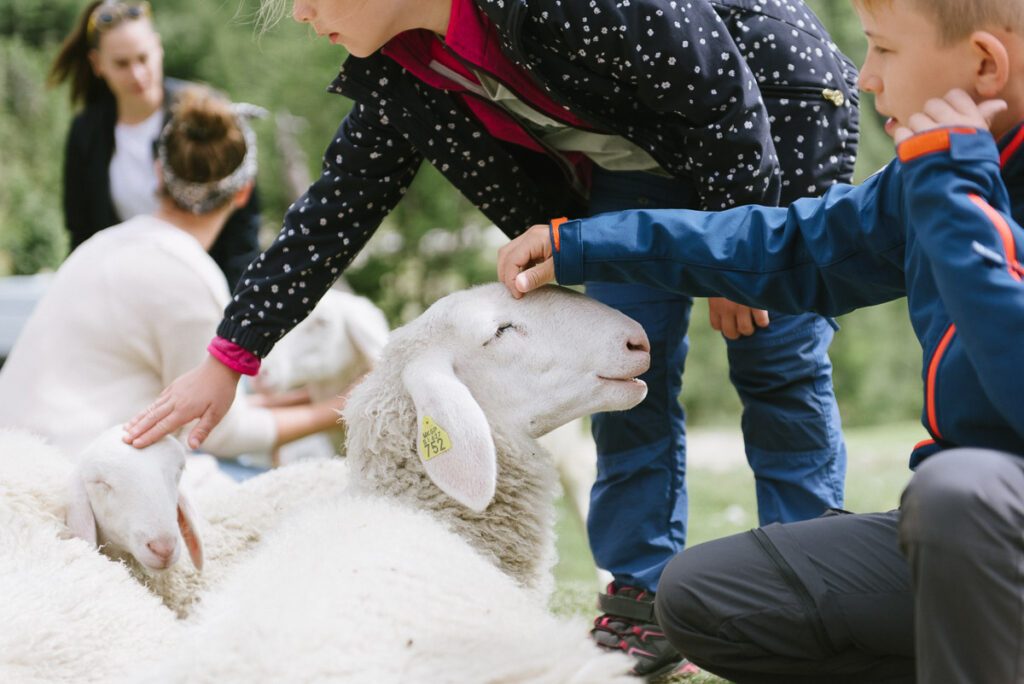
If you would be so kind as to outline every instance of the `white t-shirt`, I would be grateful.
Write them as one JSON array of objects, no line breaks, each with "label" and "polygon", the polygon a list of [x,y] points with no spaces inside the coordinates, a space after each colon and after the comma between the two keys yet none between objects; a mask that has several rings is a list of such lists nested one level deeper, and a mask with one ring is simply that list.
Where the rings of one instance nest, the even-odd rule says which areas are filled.
[{"label": "white t-shirt", "polygon": [[[221,271],[195,238],[174,226],[146,214],[101,231],[80,245],[60,267],[47,291],[23,329],[8,360],[0,370],[0,427],[18,427],[34,431],[74,455],[104,429],[125,421],[147,406],[170,382],[202,361],[230,296]],[[269,451],[276,439],[276,426],[270,410],[250,406],[240,391],[230,411],[203,444],[203,450],[220,457]]]},{"label": "white t-shirt", "polygon": [[115,209],[122,221],[141,215],[153,213],[158,205],[156,194],[158,184],[154,166],[153,144],[160,134],[164,116],[163,110],[159,109],[148,118],[137,124],[117,123],[114,130],[115,146],[109,169],[109,175],[111,196]]}]

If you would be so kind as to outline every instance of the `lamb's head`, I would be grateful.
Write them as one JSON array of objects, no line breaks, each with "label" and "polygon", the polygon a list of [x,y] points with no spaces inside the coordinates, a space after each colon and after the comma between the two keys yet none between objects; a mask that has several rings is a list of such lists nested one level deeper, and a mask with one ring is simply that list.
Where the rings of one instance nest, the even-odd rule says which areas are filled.
[{"label": "lamb's head", "polygon": [[647,395],[646,383],[636,378],[650,367],[649,342],[641,326],[621,313],[570,290],[549,285],[516,301],[499,283],[458,292],[441,299],[417,319],[394,333],[378,367],[402,368],[402,383],[416,407],[419,457],[428,475],[443,491],[476,511],[486,507],[494,495],[496,468],[492,426],[513,437],[517,434],[537,437],[580,416],[601,411],[625,410],[636,405]]},{"label": "lamb's head", "polygon": [[388,338],[389,326],[383,313],[370,300],[345,292],[329,290],[306,318],[280,340],[261,365],[256,381],[262,391],[278,392],[315,382],[329,380],[337,380],[337,392],[344,390],[347,384],[366,372],[377,360]]},{"label": "lamb's head", "polygon": [[180,535],[196,568],[201,570],[203,562],[202,544],[197,531],[195,514],[187,498],[179,489],[179,483],[185,464],[185,450],[176,439],[168,437],[140,451],[122,441],[122,427],[116,426],[102,433],[80,455],[71,476],[66,521],[72,533],[114,554],[127,553],[149,570],[164,570],[177,562],[181,550]]}]

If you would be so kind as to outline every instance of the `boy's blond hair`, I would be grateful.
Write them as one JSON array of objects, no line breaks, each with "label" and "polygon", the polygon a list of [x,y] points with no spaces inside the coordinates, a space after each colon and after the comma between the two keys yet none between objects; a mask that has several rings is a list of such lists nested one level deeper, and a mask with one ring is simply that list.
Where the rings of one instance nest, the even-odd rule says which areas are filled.
[{"label": "boy's blond hair", "polygon": [[875,7],[890,5],[894,2],[905,2],[934,21],[938,28],[941,40],[948,44],[964,38],[977,30],[1000,28],[1016,32],[1024,32],[1024,0],[852,0],[869,11]]}]

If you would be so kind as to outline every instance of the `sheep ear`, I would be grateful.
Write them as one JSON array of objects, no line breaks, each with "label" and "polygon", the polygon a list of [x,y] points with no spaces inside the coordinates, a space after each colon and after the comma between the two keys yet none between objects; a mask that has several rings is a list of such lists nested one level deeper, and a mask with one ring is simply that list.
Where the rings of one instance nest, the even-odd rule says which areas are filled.
[{"label": "sheep ear", "polygon": [[482,410],[467,388],[455,375],[451,361],[439,353],[412,360],[403,372],[403,382],[415,405],[417,414],[417,450],[427,474],[440,489],[460,503],[475,511],[483,511],[493,499],[496,482],[496,453],[489,425]]},{"label": "sheep ear", "polygon": [[196,524],[198,517],[186,494],[179,490],[177,509],[177,514],[179,529],[187,548],[192,562],[197,571],[202,571],[204,562],[203,544]]},{"label": "sheep ear", "polygon": [[73,536],[83,539],[93,546],[97,546],[97,533],[95,519],[84,483],[80,473],[76,470],[71,476],[68,489],[69,499],[65,514],[65,522]]}]

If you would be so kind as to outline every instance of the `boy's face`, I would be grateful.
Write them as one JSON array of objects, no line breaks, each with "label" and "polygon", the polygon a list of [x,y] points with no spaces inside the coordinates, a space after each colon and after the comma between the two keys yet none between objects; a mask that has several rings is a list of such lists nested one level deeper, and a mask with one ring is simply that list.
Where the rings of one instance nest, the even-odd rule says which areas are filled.
[{"label": "boy's face", "polygon": [[943,44],[932,20],[917,10],[909,0],[891,0],[871,3],[870,9],[863,6],[863,0],[858,0],[854,5],[869,41],[868,52],[860,74],[859,85],[862,90],[874,94],[878,113],[891,117],[886,125],[886,132],[891,136],[898,124],[906,125],[910,116],[923,110],[925,103],[932,98],[942,97],[952,88],[961,88],[974,95],[974,65],[971,59],[971,43],[967,38],[950,44]]}]

